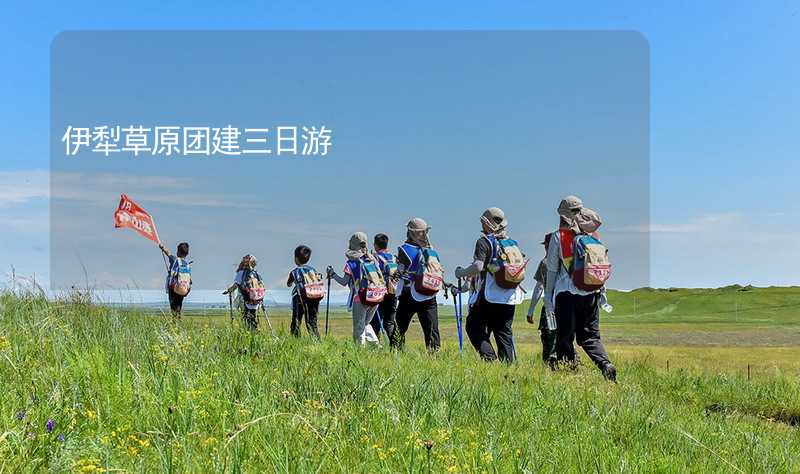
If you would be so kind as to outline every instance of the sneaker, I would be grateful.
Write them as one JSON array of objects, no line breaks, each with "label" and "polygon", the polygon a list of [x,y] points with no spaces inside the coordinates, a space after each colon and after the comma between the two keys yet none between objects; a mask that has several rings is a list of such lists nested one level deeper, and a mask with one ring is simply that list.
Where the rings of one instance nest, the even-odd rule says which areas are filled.
[{"label": "sneaker", "polygon": [[615,367],[610,363],[602,369],[602,373],[605,379],[613,383],[617,383],[617,371]]}]

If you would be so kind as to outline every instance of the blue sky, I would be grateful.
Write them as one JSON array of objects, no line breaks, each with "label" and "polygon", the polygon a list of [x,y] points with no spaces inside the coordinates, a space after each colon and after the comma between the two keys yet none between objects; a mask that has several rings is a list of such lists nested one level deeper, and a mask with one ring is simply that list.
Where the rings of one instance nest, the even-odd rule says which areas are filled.
[{"label": "blue sky", "polygon": [[0,174],[0,264],[26,274],[48,272],[47,188],[49,112],[50,44],[61,30],[240,29],[331,29],[626,30],[640,31],[650,44],[651,109],[651,283],[655,286],[714,286],[732,283],[800,284],[800,276],[789,262],[800,257],[800,251],[787,244],[799,230],[795,179],[798,175],[800,95],[797,86],[800,69],[800,6],[791,1],[754,4],[747,2],[671,2],[653,6],[635,2],[574,2],[557,6],[526,2],[407,2],[401,5],[370,2],[337,5],[326,2],[241,3],[233,6],[209,2],[137,2],[125,5],[83,2],[5,3],[0,16],[0,68],[0,140],[4,143]]}]

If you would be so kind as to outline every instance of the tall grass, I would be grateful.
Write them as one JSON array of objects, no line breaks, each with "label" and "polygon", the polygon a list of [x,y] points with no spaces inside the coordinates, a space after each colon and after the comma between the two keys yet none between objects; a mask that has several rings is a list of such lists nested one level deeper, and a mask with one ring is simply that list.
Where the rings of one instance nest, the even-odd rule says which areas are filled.
[{"label": "tall grass", "polygon": [[460,358],[452,346],[434,357],[415,347],[402,353],[354,347],[348,340],[330,338],[318,343],[282,335],[276,342],[267,332],[254,334],[235,326],[209,326],[189,321],[176,325],[168,319],[94,306],[81,301],[49,302],[40,297],[2,294],[0,304],[0,472],[38,471],[235,472],[630,472],[728,471],[733,472],[797,472],[800,468],[800,437],[791,417],[800,413],[800,382],[782,376],[753,382],[732,375],[709,376],[683,371],[662,372],[641,361],[620,363],[620,385],[606,384],[594,368],[554,373],[529,360],[510,366],[481,363],[471,352]]}]

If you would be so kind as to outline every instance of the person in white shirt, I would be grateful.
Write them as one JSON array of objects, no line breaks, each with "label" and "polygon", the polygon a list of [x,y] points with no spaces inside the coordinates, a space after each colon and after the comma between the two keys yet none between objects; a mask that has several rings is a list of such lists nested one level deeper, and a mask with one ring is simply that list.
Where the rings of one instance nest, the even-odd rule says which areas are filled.
[{"label": "person in white shirt", "polygon": [[575,196],[568,196],[559,203],[558,212],[560,221],[558,230],[551,234],[546,257],[547,275],[545,285],[544,301],[547,316],[554,315],[557,325],[556,351],[558,360],[573,364],[578,363],[573,341],[577,342],[609,381],[616,382],[617,373],[600,338],[599,313],[601,298],[604,293],[600,290],[589,292],[578,289],[572,281],[569,268],[572,256],[572,239],[579,234],[591,234],[603,223],[594,211],[584,208],[581,200]]},{"label": "person in white shirt", "polygon": [[[491,272],[490,264],[499,257],[498,242],[508,240],[507,229],[508,222],[502,209],[494,207],[486,210],[481,217],[482,233],[476,242],[472,264],[465,268],[459,267],[454,271],[457,278],[477,277],[476,292],[472,293],[469,303],[469,312],[466,319],[465,328],[469,339],[483,360],[490,361],[499,359],[505,362],[513,362],[516,358],[512,327],[516,305],[522,302],[523,294],[520,287],[506,288],[500,287],[495,281],[495,277]],[[490,339],[493,334],[498,351],[496,353]]]}]

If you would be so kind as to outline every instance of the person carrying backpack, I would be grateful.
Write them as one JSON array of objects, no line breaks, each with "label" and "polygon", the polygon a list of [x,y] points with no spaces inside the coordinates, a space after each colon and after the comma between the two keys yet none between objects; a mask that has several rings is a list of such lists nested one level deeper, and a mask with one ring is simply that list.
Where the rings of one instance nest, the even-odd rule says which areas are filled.
[{"label": "person carrying backpack", "polygon": [[242,259],[237,269],[233,284],[222,293],[228,294],[238,289],[243,305],[243,310],[242,317],[247,327],[252,330],[256,330],[258,326],[257,309],[262,305],[266,290],[261,277],[256,270],[257,260],[253,255],[247,254]]},{"label": "person carrying backpack", "polygon": [[[454,271],[457,278],[465,278],[476,277],[476,291],[471,294],[465,328],[469,339],[483,360],[490,361],[499,359],[505,362],[513,362],[516,357],[512,329],[515,307],[524,300],[521,284],[525,277],[526,268],[528,263],[517,242],[507,235],[507,221],[504,213],[500,208],[493,207],[486,210],[481,217],[482,233],[476,242],[472,264],[465,268],[459,267]],[[490,335],[494,335],[497,351],[496,353],[490,341]]]},{"label": "person carrying backpack", "polygon": [[389,343],[393,347],[394,335],[396,328],[397,294],[399,279],[398,265],[396,257],[388,250],[389,238],[386,234],[376,234],[373,240],[374,246],[374,250],[372,254],[378,264],[379,268],[382,272],[387,285],[387,293],[383,301],[378,306],[378,310],[370,323],[375,333],[379,335],[382,328],[386,334]]},{"label": "person carrying backpack", "polygon": [[547,272],[544,300],[547,316],[554,315],[557,323],[556,351],[558,360],[574,365],[578,361],[572,341],[577,341],[608,381],[616,382],[617,373],[600,338],[599,321],[599,312],[605,284],[611,273],[607,250],[597,237],[596,230],[603,223],[598,214],[589,209],[585,209],[581,200],[575,196],[568,196],[559,203],[558,210],[560,221],[558,230],[551,234],[546,257]]},{"label": "person carrying backpack", "polygon": [[176,320],[180,320],[184,298],[188,295],[191,290],[192,279],[191,278],[191,262],[187,261],[189,250],[189,244],[185,242],[178,243],[175,255],[172,255],[169,251],[163,244],[159,244],[160,251],[168,258],[168,264],[166,282],[166,290],[172,315]]},{"label": "person carrying backpack", "polygon": [[403,280],[402,290],[398,300],[396,319],[397,326],[394,333],[393,348],[403,348],[405,341],[405,336],[412,318],[416,314],[422,328],[427,349],[432,353],[439,350],[441,343],[438,322],[438,307],[436,295],[444,286],[443,276],[444,272],[437,252],[431,247],[428,236],[430,228],[422,218],[412,218],[407,225],[407,240],[398,249],[397,257],[398,267]]},{"label": "person carrying backpack", "polygon": [[287,281],[287,286],[292,286],[292,320],[290,328],[291,334],[300,337],[300,326],[304,317],[309,334],[316,340],[320,339],[318,328],[318,314],[320,301],[325,297],[325,287],[322,273],[317,272],[309,263],[312,252],[307,245],[299,245],[294,251],[294,259],[296,266],[289,274]]},{"label": "person carrying backpack", "polygon": [[327,275],[341,285],[350,287],[349,305],[352,311],[353,329],[352,336],[356,344],[364,345],[368,343],[374,345],[379,345],[379,339],[371,327],[370,323],[386,294],[386,284],[376,262],[367,250],[367,235],[362,232],[357,232],[350,237],[348,249],[345,253],[346,259],[343,276],[338,275],[331,266],[327,267]]}]

